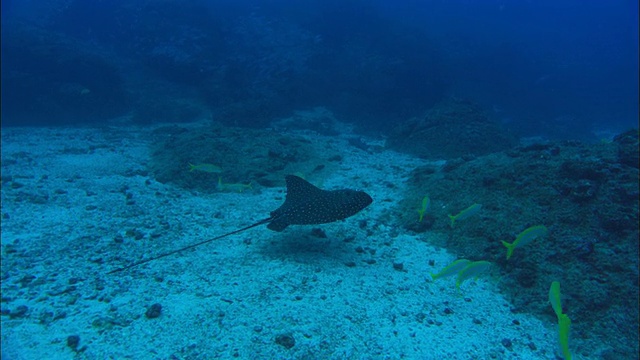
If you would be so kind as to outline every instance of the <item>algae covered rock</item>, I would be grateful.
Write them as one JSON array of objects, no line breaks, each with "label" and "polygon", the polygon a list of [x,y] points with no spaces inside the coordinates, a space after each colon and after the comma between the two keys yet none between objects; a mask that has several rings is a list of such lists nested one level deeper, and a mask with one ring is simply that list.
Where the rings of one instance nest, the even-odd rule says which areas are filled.
[{"label": "algae covered rock", "polygon": [[[500,275],[496,283],[515,309],[543,316],[550,310],[546,296],[550,283],[560,280],[566,288],[569,314],[579,314],[582,331],[599,340],[613,338],[626,339],[637,335],[637,322],[618,320],[615,330],[603,325],[602,319],[613,312],[621,319],[638,319],[638,288],[637,284],[639,215],[638,171],[636,162],[622,160],[633,157],[630,150],[634,145],[633,133],[623,133],[612,143],[591,144],[574,141],[555,142],[516,147],[506,151],[470,158],[454,159],[454,165],[434,168],[430,165],[415,168],[407,181],[406,197],[398,202],[398,226],[412,232],[423,232],[417,211],[423,194],[428,192],[431,202],[429,214],[433,220],[428,229],[430,244],[445,247],[459,258],[481,259],[495,263]],[[544,225],[548,233],[517,250],[509,259],[503,240],[509,243],[535,225]],[[449,216],[476,203],[483,205],[480,212],[451,226]],[[619,345],[624,354],[637,354],[637,343]],[[637,130],[634,144],[637,150]]]},{"label": "algae covered rock", "polygon": [[468,155],[482,155],[509,149],[516,144],[516,139],[500,127],[498,123],[491,121],[479,106],[467,101],[451,99],[440,103],[433,107],[424,118],[408,120],[394,128],[386,143],[388,148],[417,155],[421,157],[434,159],[453,158]]},{"label": "algae covered rock", "polygon": [[186,189],[208,192],[223,191],[231,187],[239,192],[256,188],[250,184],[268,187],[284,186],[284,175],[298,172],[308,175],[318,176],[330,172],[336,162],[331,160],[338,154],[325,149],[325,144],[320,142],[314,143],[302,137],[285,135],[273,131],[265,130],[228,127],[216,124],[189,128],[172,126],[157,129],[154,134],[155,140],[151,153],[149,168],[155,179],[163,183],[171,183]]},{"label": "algae covered rock", "polygon": [[637,168],[639,167],[640,156],[639,147],[639,133],[637,129],[627,131],[619,135],[614,138],[614,142],[618,145],[618,159],[620,163],[629,166]]}]

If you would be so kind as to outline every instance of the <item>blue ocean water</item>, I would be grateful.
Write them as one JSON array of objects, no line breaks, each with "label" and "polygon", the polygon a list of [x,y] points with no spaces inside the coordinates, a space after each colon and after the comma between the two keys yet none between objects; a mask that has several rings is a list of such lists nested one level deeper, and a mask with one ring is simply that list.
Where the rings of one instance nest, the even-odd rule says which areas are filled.
[{"label": "blue ocean water", "polygon": [[[1,2],[2,258],[2,359],[140,358],[144,359],[638,359],[638,190],[639,38],[637,1],[375,0],[111,0],[7,0]],[[296,199],[284,179],[290,173],[304,180],[290,180],[305,189]],[[366,201],[352,202],[344,189],[366,191]]]},{"label": "blue ocean water", "polygon": [[259,127],[267,125],[270,119],[304,107],[324,106],[358,126],[383,133],[400,121],[419,115],[445,97],[467,98],[482,105],[492,116],[520,135],[559,138],[580,138],[623,131],[638,124],[638,2],[631,1],[399,1],[194,1],[186,3],[167,1],[8,1],[2,3],[2,116],[4,125],[78,123],[94,122],[133,113],[135,122],[148,123],[166,120],[188,121],[207,114],[224,123]]}]

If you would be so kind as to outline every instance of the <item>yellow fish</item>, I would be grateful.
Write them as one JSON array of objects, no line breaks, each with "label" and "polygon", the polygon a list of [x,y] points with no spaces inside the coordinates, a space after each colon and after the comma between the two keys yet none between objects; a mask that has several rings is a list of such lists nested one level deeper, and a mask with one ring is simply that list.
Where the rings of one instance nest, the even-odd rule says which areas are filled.
[{"label": "yellow fish", "polygon": [[571,360],[572,356],[569,349],[569,334],[571,322],[570,318],[565,314],[560,314],[558,318],[559,322],[559,340],[560,346],[563,356],[565,360]]},{"label": "yellow fish", "polygon": [[434,281],[439,278],[454,275],[458,273],[469,264],[472,262],[466,259],[460,259],[455,261],[451,264],[443,269],[443,270],[436,274],[431,273],[431,276]]},{"label": "yellow fish", "polygon": [[552,306],[552,307],[558,318],[559,318],[562,313],[561,299],[560,286],[559,282],[555,281],[551,283],[551,286],[549,292],[549,301]]},{"label": "yellow fish", "polygon": [[419,221],[420,223],[423,219],[425,214],[428,210],[430,206],[430,198],[427,196],[425,196],[422,201],[422,205],[420,209],[418,210],[417,210],[419,214]]},{"label": "yellow fish", "polygon": [[513,252],[516,248],[521,247],[531,242],[537,238],[545,235],[548,233],[548,229],[542,225],[536,225],[528,228],[518,235],[513,243],[509,243],[503,240],[502,243],[507,249],[507,260],[512,256]]},{"label": "yellow fish", "polygon": [[559,325],[558,330],[558,337],[561,351],[565,360],[571,360],[572,356],[569,350],[569,334],[571,322],[570,318],[565,314],[562,313],[560,286],[559,282],[553,281],[551,285],[549,293],[549,300],[553,309],[557,316]]},{"label": "yellow fish", "polygon": [[476,261],[469,264],[458,273],[456,284],[457,289],[459,289],[463,282],[470,278],[475,277],[476,279],[483,273],[489,269],[491,265],[491,263],[487,261]]},{"label": "yellow fish", "polygon": [[218,178],[218,182],[217,189],[220,191],[231,191],[242,192],[247,189],[253,189],[250,181],[248,184],[236,183],[223,183],[220,176],[219,178]]},{"label": "yellow fish", "polygon": [[471,216],[476,214],[481,210],[482,206],[483,205],[479,204],[476,203],[463,210],[455,216],[449,215],[448,216],[451,220],[450,226],[453,228],[455,223],[455,221],[465,219]]},{"label": "yellow fish", "polygon": [[222,169],[219,167],[215,165],[206,163],[195,165],[189,163],[189,167],[190,167],[189,171],[191,172],[195,170],[210,173],[221,173]]}]

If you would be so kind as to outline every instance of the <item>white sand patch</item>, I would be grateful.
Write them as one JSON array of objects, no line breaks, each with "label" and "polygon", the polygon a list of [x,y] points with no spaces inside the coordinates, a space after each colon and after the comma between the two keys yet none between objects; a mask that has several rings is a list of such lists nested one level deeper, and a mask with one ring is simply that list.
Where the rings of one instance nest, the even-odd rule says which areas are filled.
[{"label": "white sand patch", "polygon": [[[489,277],[466,282],[458,294],[452,278],[430,281],[427,275],[456,259],[430,245],[430,235],[409,235],[382,220],[398,198],[410,171],[425,161],[389,151],[369,153],[332,138],[314,137],[343,154],[340,170],[325,179],[323,188],[361,188],[373,196],[375,202],[361,213],[345,221],[319,226],[328,238],[309,237],[310,227],[292,226],[280,234],[260,227],[121,273],[105,275],[110,269],[234,230],[264,218],[281,203],[281,189],[263,189],[259,192],[196,194],[160,183],[138,171],[146,169],[149,128],[124,128],[120,129],[4,129],[2,135],[3,176],[12,176],[23,186],[12,190],[8,181],[2,189],[2,234],[3,253],[2,352],[9,359],[148,359],[203,359],[218,358],[273,359],[553,359],[556,340],[555,325],[525,314],[514,314]],[[162,315],[149,320],[144,313],[154,302],[162,304]],[[296,343],[290,350],[275,342],[277,335],[291,335]],[[66,345],[70,334],[81,337],[77,354]],[[20,304],[29,308],[24,315],[15,315]],[[394,269],[393,262],[402,263],[404,271]]]}]

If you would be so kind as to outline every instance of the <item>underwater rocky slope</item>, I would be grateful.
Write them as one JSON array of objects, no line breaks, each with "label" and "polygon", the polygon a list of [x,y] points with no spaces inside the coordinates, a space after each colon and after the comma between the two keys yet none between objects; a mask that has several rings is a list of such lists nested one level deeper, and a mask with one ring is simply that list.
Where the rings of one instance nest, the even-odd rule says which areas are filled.
[{"label": "underwater rocky slope", "polygon": [[[395,209],[395,220],[404,230],[417,233],[436,232],[446,234],[441,245],[462,258],[495,262],[499,270],[494,273],[502,292],[507,295],[513,305],[513,313],[528,312],[552,319],[554,315],[548,303],[548,292],[551,281],[559,281],[563,286],[565,312],[574,320],[574,338],[597,338],[615,348],[610,358],[632,358],[638,351],[637,337],[638,295],[638,130],[633,130],[618,136],[611,142],[592,144],[568,141],[533,144],[479,157],[469,156],[451,160],[440,166],[424,166],[414,170],[407,183],[406,196]],[[524,229],[537,224],[545,225],[550,233],[515,251],[510,260],[506,259],[506,249],[500,241],[512,242]],[[457,213],[475,203],[483,204],[480,214],[458,222],[452,229],[447,215]],[[423,220],[419,222],[420,201],[425,196],[429,196],[431,204]]]},{"label": "underwater rocky slope", "polygon": [[[511,138],[483,115],[479,108],[464,102],[452,101],[440,105],[439,110],[427,115],[433,120],[428,128],[447,129],[452,135],[443,139],[458,146],[442,150],[436,156],[446,156],[451,159],[415,168],[405,184],[387,184],[405,190],[405,197],[379,221],[398,224],[395,233],[436,233],[443,236],[428,236],[431,245],[445,247],[460,258],[489,261],[496,264],[498,270],[493,272],[501,290],[511,300],[513,313],[528,312],[553,321],[554,314],[547,301],[550,283],[557,280],[562,284],[564,312],[572,318],[574,338],[596,338],[615,347],[611,356],[627,356],[637,351],[636,344],[623,339],[635,339],[638,295],[638,132],[634,130],[617,136],[613,141],[591,144],[574,141],[542,142],[510,148]],[[184,176],[185,164],[191,161],[221,164],[229,181],[242,183],[250,179],[260,187],[280,186],[283,174],[300,171],[320,181],[337,168],[342,160],[339,153],[324,150],[324,146],[299,136],[281,134],[273,131],[228,128],[215,126],[188,130],[183,128],[160,128],[151,166],[157,179],[198,191],[216,191],[210,184],[211,174],[192,174]],[[500,241],[512,242],[518,234],[533,225],[545,225],[549,230],[548,234],[515,251],[510,260],[506,259],[507,250]],[[438,145],[428,131],[415,131],[413,137],[416,148],[409,139],[400,149],[427,158]],[[482,209],[477,216],[458,221],[453,229],[447,215],[455,214],[475,203],[482,204]],[[467,141],[469,136],[496,137],[505,140],[484,150],[481,143]],[[424,196],[429,196],[431,203],[422,221],[417,211]],[[444,121],[462,114],[479,121],[453,122]],[[247,138],[261,138],[261,144],[241,140]],[[379,147],[370,147],[370,153],[384,151]],[[447,239],[438,244],[433,239]],[[167,159],[181,159],[169,163]],[[435,264],[440,268],[448,264]]]}]

